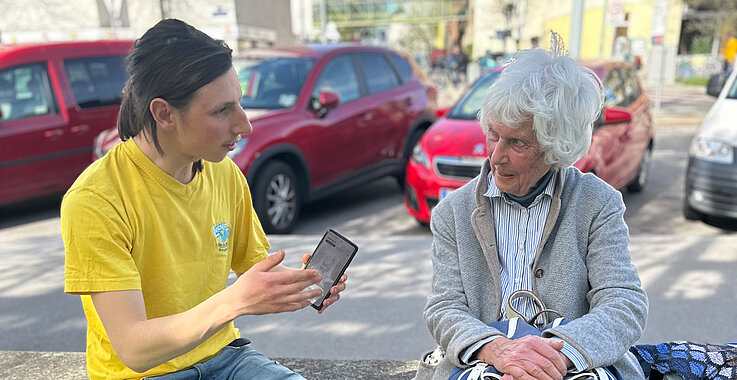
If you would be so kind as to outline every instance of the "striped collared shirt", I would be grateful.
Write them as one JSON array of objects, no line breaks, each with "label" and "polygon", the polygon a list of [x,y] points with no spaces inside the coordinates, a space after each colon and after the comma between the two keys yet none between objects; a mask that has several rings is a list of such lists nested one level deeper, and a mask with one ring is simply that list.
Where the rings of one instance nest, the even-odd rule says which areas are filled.
[{"label": "striped collared shirt", "polygon": [[[533,290],[533,265],[536,254],[541,242],[544,229],[558,177],[556,170],[543,191],[538,195],[528,207],[524,207],[501,192],[496,186],[491,171],[487,177],[488,189],[484,195],[490,198],[491,208],[494,218],[494,222],[500,268],[500,274],[502,294],[502,304],[500,316],[500,320],[508,319],[505,308],[508,299],[513,292],[520,289]],[[513,301],[512,306],[526,318],[531,318],[538,310],[529,297],[523,297]],[[571,361],[578,372],[583,371],[586,367],[586,362],[582,354],[565,342],[562,351]],[[460,358],[462,362],[472,365],[479,361],[471,361],[471,356],[486,343],[501,336],[493,336],[480,341],[463,351]],[[551,338],[555,341],[562,341],[558,338]]]},{"label": "striped collared shirt", "polygon": [[[499,259],[502,296],[501,320],[508,319],[504,306],[512,293],[517,290],[524,289],[532,291],[533,277],[533,264],[536,253],[540,245],[544,228],[548,215],[557,180],[556,175],[552,176],[544,189],[527,208],[512,200],[496,187],[493,176],[490,172],[487,179],[489,188],[485,194],[490,200],[494,222],[497,244],[497,250]],[[525,297],[514,300],[512,306],[527,318],[531,318],[536,311],[532,299]]]}]

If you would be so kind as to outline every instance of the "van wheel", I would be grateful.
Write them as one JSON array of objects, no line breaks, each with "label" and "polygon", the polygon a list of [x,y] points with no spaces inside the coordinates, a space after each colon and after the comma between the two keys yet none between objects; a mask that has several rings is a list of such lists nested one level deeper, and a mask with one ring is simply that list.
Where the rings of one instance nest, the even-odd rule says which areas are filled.
[{"label": "van wheel", "polygon": [[627,190],[632,193],[636,193],[643,190],[648,180],[651,166],[652,156],[652,145],[649,145],[645,151],[642,156],[637,175],[631,183],[627,185]]},{"label": "van wheel", "polygon": [[300,191],[299,181],[292,168],[282,161],[270,161],[258,172],[253,189],[254,199],[254,207],[265,233],[286,234],[292,232],[296,225],[299,216],[302,198]]},{"label": "van wheel", "polygon": [[694,221],[703,219],[703,214],[702,214],[694,209],[689,205],[688,200],[684,198],[682,206],[682,210],[684,218],[687,220],[692,220]]}]

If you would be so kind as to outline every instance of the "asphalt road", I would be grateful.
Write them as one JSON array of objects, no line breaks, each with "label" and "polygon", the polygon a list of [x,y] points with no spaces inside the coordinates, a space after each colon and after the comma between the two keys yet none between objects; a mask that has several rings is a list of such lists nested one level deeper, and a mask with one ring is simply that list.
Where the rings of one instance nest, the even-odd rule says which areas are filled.
[{"label": "asphalt road", "polygon": [[[663,127],[656,130],[655,146],[651,176],[645,190],[639,193],[629,193],[623,190],[623,197],[627,208],[625,218],[631,234],[720,235],[727,233],[723,228],[731,229],[729,224],[722,224],[717,228],[702,223],[686,221],[681,214],[688,148],[692,137],[696,130],[694,127]],[[335,228],[348,235],[386,236],[409,235],[430,235],[429,229],[416,224],[404,209],[403,196],[398,185],[392,178],[386,178],[371,184],[330,198],[324,201],[309,205],[303,209],[303,222],[298,225],[295,234],[321,234],[328,228]]]},{"label": "asphalt road", "polygon": [[[421,353],[434,345],[421,316],[432,272],[428,256],[431,238],[429,230],[418,225],[405,211],[401,192],[393,179],[386,179],[306,207],[303,220],[293,236],[270,236],[273,248],[287,250],[287,264],[296,266],[302,253],[312,251],[326,228],[334,228],[355,241],[361,248],[349,270],[349,288],[340,302],[320,315],[310,308],[294,313],[271,316],[240,317],[235,323],[257,348],[269,356],[338,359],[417,359]],[[656,138],[652,175],[644,193],[624,195],[627,210],[625,217],[632,235],[630,248],[651,302],[649,322],[641,342],[650,343],[682,339],[715,343],[737,340],[732,327],[737,317],[737,285],[732,277],[737,270],[737,235],[732,231],[684,220],[680,213],[687,151],[694,128],[658,128]],[[0,345],[0,350],[84,351],[85,322],[78,297],[63,294],[63,246],[59,236],[58,203],[51,201],[0,209]]]}]

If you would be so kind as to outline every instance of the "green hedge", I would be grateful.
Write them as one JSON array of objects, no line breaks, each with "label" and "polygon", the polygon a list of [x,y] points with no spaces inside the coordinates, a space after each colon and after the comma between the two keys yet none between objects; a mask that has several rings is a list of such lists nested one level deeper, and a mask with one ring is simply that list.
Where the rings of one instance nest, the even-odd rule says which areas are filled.
[{"label": "green hedge", "polygon": [[676,82],[684,84],[691,85],[706,86],[708,81],[708,78],[700,77],[691,77],[689,78],[678,78],[677,77]]}]

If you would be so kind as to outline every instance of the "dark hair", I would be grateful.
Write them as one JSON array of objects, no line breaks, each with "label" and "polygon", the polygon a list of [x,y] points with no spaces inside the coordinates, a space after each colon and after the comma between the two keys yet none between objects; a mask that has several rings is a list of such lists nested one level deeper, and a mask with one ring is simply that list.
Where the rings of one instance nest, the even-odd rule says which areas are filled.
[{"label": "dark hair", "polygon": [[[212,38],[188,24],[176,19],[166,19],[159,22],[136,41],[131,52],[127,58],[127,70],[130,76],[123,90],[117,125],[120,138],[124,141],[146,130],[160,153],[164,153],[158,141],[156,124],[149,107],[151,101],[156,98],[162,98],[179,110],[186,108],[197,90],[220,76],[232,67],[232,51],[225,42]],[[194,164],[196,172],[201,170],[201,161]]]}]

